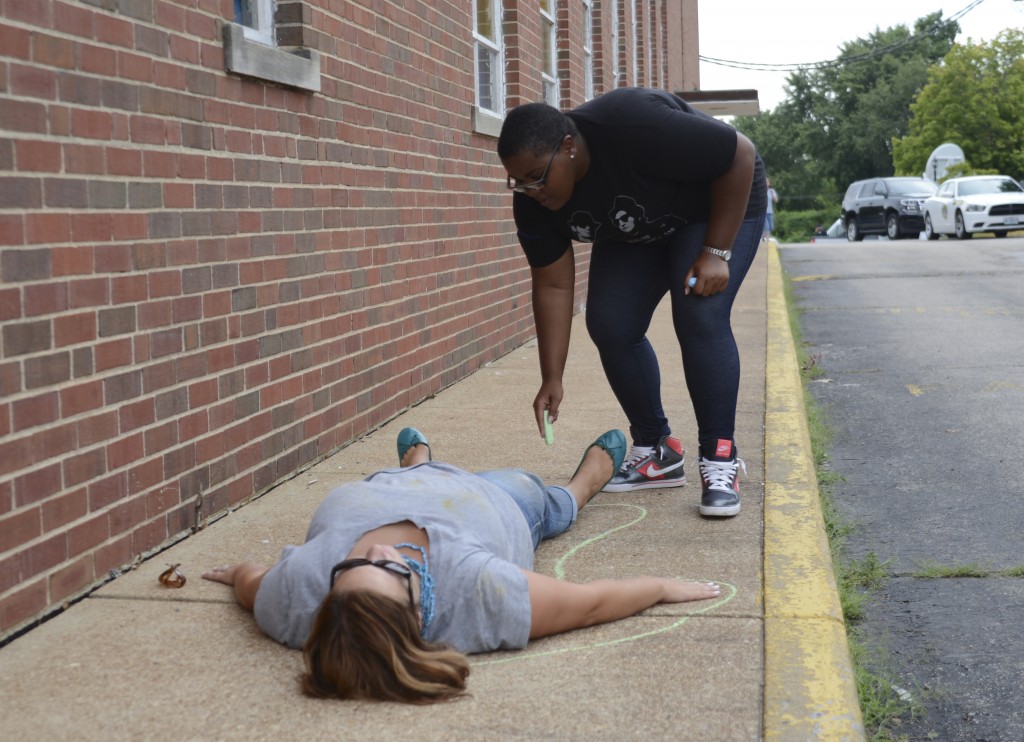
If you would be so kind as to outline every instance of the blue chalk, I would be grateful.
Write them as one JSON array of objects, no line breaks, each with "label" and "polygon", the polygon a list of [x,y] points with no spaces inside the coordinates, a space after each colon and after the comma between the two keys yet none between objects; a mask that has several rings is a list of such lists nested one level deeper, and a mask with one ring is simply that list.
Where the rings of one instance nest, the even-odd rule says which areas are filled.
[{"label": "blue chalk", "polygon": [[691,276],[686,284],[691,288],[695,287],[695,286],[697,282],[697,277],[695,276]]}]

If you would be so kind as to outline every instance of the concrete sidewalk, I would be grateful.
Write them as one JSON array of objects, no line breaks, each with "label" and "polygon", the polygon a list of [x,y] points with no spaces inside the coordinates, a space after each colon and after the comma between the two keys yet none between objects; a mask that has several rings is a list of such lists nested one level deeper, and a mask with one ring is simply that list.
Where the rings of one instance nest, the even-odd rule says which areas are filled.
[{"label": "concrete sidewalk", "polygon": [[[235,605],[228,588],[200,579],[203,570],[232,561],[274,562],[285,544],[302,542],[311,513],[333,486],[395,464],[395,438],[401,427],[415,426],[429,435],[434,457],[473,470],[518,464],[554,482],[564,482],[593,438],[608,428],[626,426],[579,316],[576,320],[555,444],[547,447],[536,433],[529,409],[539,381],[535,343],[529,343],[395,419],[377,431],[119,578],[0,651],[0,739],[350,739],[483,740],[487,739],[832,740],[864,738],[820,514],[792,339],[785,311],[778,256],[764,248],[744,285],[733,315],[743,363],[736,444],[747,465],[740,516],[713,521],[700,517],[696,432],[666,301],[649,332],[661,362],[666,410],[687,451],[688,487],[631,494],[601,494],[582,512],[576,528],[540,547],[536,570],[575,581],[650,573],[721,582],[724,594],[717,601],[657,607],[631,619],[534,642],[524,651],[474,656],[468,699],[429,707],[309,700],[297,688],[302,656],[261,636],[250,615]],[[169,563],[179,563],[188,580],[182,589],[166,589],[156,579]]]}]

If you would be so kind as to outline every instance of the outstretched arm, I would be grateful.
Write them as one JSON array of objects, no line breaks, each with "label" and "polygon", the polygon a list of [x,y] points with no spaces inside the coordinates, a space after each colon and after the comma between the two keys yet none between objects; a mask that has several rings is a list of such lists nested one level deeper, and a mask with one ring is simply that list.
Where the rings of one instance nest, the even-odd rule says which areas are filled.
[{"label": "outstretched arm", "polygon": [[531,639],[625,618],[659,603],[673,603],[718,597],[721,588],[712,583],[684,582],[676,579],[646,576],[612,580],[599,580],[582,584],[570,583],[523,569],[527,578],[531,608]]},{"label": "outstretched arm", "polygon": [[542,386],[534,401],[534,410],[540,436],[544,435],[543,412],[548,409],[551,421],[557,420],[559,406],[562,399],[562,378],[568,353],[571,330],[575,281],[575,266],[571,247],[557,260],[548,266],[531,269],[533,311],[537,333],[542,382]]},{"label": "outstretched arm", "polygon": [[231,586],[233,586],[237,602],[246,609],[252,611],[256,595],[263,578],[270,568],[263,565],[252,563],[243,563],[215,568],[208,572],[202,574],[202,578]]}]

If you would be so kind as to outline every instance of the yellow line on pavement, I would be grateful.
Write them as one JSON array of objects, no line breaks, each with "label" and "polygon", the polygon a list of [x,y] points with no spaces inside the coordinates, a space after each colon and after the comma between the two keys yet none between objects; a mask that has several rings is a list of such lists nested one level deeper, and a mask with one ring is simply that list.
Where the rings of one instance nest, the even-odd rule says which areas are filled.
[{"label": "yellow line on pavement", "polygon": [[864,740],[864,730],[827,538],[825,534],[794,342],[788,319],[778,250],[772,245],[769,254],[766,383],[764,589],[765,633],[764,739],[769,740]]},{"label": "yellow line on pavement", "polygon": [[822,275],[809,275],[793,277],[791,280],[794,282],[817,281],[830,280],[835,277],[832,275],[824,274]]}]

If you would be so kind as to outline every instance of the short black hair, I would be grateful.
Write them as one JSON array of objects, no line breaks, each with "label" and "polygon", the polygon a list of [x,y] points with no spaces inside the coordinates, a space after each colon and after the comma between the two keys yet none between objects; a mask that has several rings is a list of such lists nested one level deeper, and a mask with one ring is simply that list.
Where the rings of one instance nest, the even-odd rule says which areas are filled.
[{"label": "short black hair", "polygon": [[557,109],[545,103],[527,103],[512,109],[505,118],[497,144],[497,154],[503,159],[527,150],[537,155],[548,153],[567,135],[574,136],[579,132],[571,119]]}]

